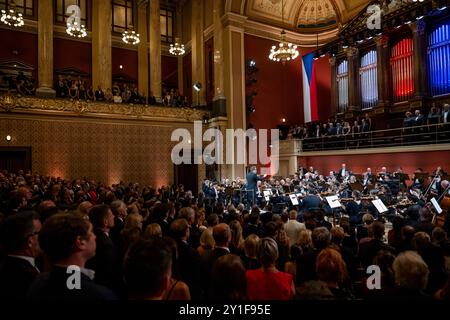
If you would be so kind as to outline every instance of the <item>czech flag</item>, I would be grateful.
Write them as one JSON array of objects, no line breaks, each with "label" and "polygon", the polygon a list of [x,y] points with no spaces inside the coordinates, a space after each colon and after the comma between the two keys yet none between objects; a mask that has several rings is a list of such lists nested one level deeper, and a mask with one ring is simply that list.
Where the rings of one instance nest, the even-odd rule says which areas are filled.
[{"label": "czech flag", "polygon": [[304,115],[304,119],[305,123],[319,120],[318,119],[318,102],[317,95],[316,72],[316,67],[314,57],[314,52],[303,56],[302,61],[302,75],[303,83]]}]

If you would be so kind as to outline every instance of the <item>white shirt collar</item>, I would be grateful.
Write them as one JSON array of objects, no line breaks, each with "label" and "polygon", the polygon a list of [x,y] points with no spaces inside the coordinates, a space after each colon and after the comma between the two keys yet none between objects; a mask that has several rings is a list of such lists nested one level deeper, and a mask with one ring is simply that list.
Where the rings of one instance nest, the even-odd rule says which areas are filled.
[{"label": "white shirt collar", "polygon": [[32,266],[36,268],[35,262],[35,258],[29,256],[15,255],[10,254],[10,255],[7,256],[17,258],[28,261]]},{"label": "white shirt collar", "polygon": [[225,250],[229,253],[230,253],[230,251],[228,247],[219,246],[215,246],[215,249],[219,249],[218,248]]},{"label": "white shirt collar", "polygon": [[95,275],[95,271],[90,269],[82,268],[80,268],[80,271],[85,275],[92,280],[94,280]]}]

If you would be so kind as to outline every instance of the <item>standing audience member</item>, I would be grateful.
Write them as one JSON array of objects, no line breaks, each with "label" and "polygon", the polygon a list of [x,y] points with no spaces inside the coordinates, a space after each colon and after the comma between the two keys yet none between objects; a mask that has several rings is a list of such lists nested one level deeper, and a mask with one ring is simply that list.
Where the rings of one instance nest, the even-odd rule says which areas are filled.
[{"label": "standing audience member", "polygon": [[39,273],[39,270],[36,265],[35,259],[39,254],[39,245],[38,236],[42,226],[38,216],[35,212],[29,211],[25,211],[17,213],[6,218],[0,229],[0,241],[6,250],[7,256],[4,261],[0,264],[0,300],[7,300],[24,299],[31,284]]},{"label": "standing audience member", "polygon": [[[85,267],[87,261],[95,256],[96,248],[96,237],[94,233],[92,224],[81,216],[77,214],[58,214],[49,218],[44,224],[39,236],[39,243],[45,255],[53,265],[52,270],[48,273],[42,273],[35,279],[28,292],[28,298],[32,300],[114,300],[118,298],[112,291],[105,287],[94,282],[94,274],[93,270],[87,269]],[[74,276],[79,278],[79,289],[70,289],[67,283],[78,284],[70,279]]]},{"label": "standing audience member", "polygon": [[258,245],[258,258],[262,266],[260,269],[252,270],[247,270],[246,276],[247,280],[247,288],[248,298],[251,300],[288,300],[292,298],[295,293],[295,289],[293,281],[293,275],[277,270],[276,265],[278,257],[278,250],[277,243],[271,238],[262,238]]}]

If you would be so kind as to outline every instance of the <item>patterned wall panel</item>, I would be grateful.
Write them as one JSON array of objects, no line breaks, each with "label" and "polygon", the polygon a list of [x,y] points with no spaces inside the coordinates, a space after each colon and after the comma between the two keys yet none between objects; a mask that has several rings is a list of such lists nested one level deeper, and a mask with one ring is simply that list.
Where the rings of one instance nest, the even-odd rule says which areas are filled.
[{"label": "patterned wall panel", "polygon": [[[81,121],[77,120],[45,119],[34,120],[28,119],[0,118],[0,146],[32,146],[32,171],[46,175],[59,176],[67,179],[84,176],[110,184],[118,182],[121,178],[124,182],[135,181],[148,185],[158,186],[173,182],[173,166],[170,156],[171,150],[175,143],[170,141],[172,131],[181,126],[177,124],[164,124],[164,126],[133,123],[119,123],[104,121],[100,123],[87,120]],[[203,177],[205,168],[199,167],[199,179]],[[8,133],[13,137],[12,141],[7,143],[5,138]],[[184,126],[189,129],[189,124]]]}]

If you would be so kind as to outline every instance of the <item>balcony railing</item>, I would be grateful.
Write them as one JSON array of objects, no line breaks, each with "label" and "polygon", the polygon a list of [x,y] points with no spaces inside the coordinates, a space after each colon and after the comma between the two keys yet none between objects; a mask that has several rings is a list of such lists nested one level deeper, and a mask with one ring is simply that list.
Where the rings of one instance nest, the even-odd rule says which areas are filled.
[{"label": "balcony railing", "polygon": [[305,152],[312,151],[347,150],[365,148],[382,148],[398,146],[409,146],[427,144],[435,144],[450,143],[450,124],[435,124],[429,125],[382,130],[358,133],[351,133],[344,135],[325,136],[318,138],[307,138],[302,140],[302,144],[301,151]]}]

